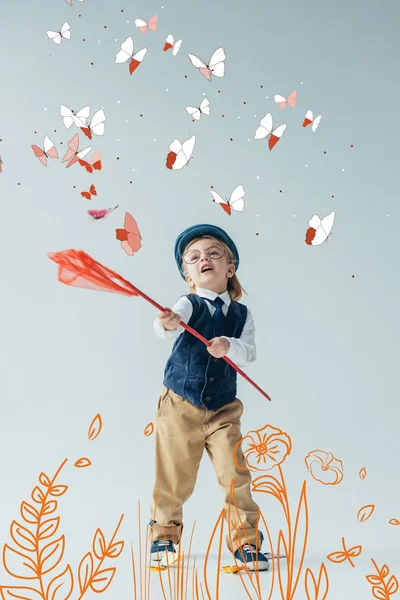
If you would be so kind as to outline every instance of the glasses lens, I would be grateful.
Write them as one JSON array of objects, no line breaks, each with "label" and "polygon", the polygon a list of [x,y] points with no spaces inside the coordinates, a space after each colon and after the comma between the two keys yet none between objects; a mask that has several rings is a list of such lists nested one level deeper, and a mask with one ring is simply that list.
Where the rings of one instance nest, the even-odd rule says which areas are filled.
[{"label": "glasses lens", "polygon": [[224,249],[222,247],[218,246],[213,246],[208,249],[208,254],[210,258],[218,259],[222,258],[222,257],[224,253]]},{"label": "glasses lens", "polygon": [[184,258],[185,262],[189,264],[192,264],[198,261],[200,256],[200,254],[198,250],[191,250],[186,253],[183,258]]}]

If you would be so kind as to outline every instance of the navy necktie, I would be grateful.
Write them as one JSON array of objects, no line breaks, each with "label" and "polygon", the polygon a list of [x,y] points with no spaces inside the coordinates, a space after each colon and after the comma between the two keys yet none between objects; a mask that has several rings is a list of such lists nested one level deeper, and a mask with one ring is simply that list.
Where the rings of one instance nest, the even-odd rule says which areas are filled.
[{"label": "navy necktie", "polygon": [[213,316],[212,316],[214,324],[215,333],[215,337],[219,337],[222,333],[225,321],[225,316],[223,312],[222,307],[224,305],[224,301],[218,296],[214,299],[216,300],[206,299],[206,300],[213,304],[216,310],[214,312]]}]

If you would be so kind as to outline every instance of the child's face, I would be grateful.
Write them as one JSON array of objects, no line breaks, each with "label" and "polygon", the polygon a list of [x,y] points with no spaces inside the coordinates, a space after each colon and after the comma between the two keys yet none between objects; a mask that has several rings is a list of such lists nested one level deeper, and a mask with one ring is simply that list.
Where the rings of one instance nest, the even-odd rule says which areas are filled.
[{"label": "child's face", "polygon": [[[185,249],[184,253],[186,256],[188,252],[193,256],[199,259],[192,264],[183,263],[186,274],[186,280],[190,285],[214,291],[218,294],[221,294],[227,290],[227,286],[228,278],[234,275],[235,270],[235,266],[229,263],[227,253],[223,245],[217,239],[211,238],[202,238],[189,244]],[[206,265],[212,268],[203,272]],[[222,254],[221,258],[216,257]]]}]

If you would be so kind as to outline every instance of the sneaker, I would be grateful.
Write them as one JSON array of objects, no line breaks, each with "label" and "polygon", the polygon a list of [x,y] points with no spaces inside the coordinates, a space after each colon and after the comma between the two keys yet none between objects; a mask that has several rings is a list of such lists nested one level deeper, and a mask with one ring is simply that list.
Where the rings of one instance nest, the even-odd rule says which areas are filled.
[{"label": "sneaker", "polygon": [[176,558],[176,550],[175,546],[171,540],[157,540],[152,543],[151,550],[151,557],[153,561],[161,562],[168,553],[168,560],[171,564]]},{"label": "sneaker", "polygon": [[239,565],[241,566],[246,564],[249,571],[262,570],[269,570],[269,562],[266,556],[259,551],[257,551],[254,545],[247,544],[237,549],[234,555],[237,560]]}]

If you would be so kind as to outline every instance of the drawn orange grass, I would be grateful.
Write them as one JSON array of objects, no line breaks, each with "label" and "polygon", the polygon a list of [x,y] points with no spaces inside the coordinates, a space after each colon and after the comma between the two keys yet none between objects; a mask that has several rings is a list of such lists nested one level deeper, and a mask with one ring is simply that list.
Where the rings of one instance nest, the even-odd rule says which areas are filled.
[{"label": "drawn orange grass", "polygon": [[[303,482],[294,523],[292,518],[286,484],[281,466],[292,451],[292,443],[288,434],[268,424],[258,430],[251,431],[236,444],[233,455],[237,468],[241,469],[237,459],[237,454],[242,452],[242,444],[248,443],[248,447],[243,450],[243,454],[246,460],[246,464],[250,471],[267,471],[275,469],[277,476],[269,475],[261,475],[252,481],[252,490],[256,492],[263,492],[274,496],[282,506],[287,525],[287,538],[281,529],[278,534],[277,553],[278,577],[280,593],[283,600],[292,600],[296,591],[303,566],[306,550],[308,535],[308,509],[306,493],[306,481]],[[295,551],[300,521],[304,521],[304,535],[302,543],[301,555],[297,575],[294,568]],[[287,580],[285,589],[282,575],[280,554],[283,550],[286,557],[287,567]]]},{"label": "drawn orange grass", "polygon": [[[10,528],[11,537],[18,548],[18,551],[5,543],[3,550],[3,565],[7,573],[18,580],[36,581],[39,588],[18,585],[0,586],[1,599],[20,598],[26,600],[54,600],[58,590],[62,587],[62,599],[67,600],[74,590],[74,577],[70,564],[67,564],[63,571],[53,577],[47,585],[44,576],[50,576],[62,561],[65,549],[65,534],[49,542],[57,532],[60,522],[60,517],[44,518],[55,512],[58,505],[55,499],[66,493],[69,486],[55,483],[68,459],[65,459],[51,480],[43,471],[39,476],[39,485],[35,486],[31,494],[32,501],[39,505],[39,509],[24,500],[21,504],[20,512],[23,519],[34,531],[14,520]],[[93,553],[89,551],[80,562],[78,571],[79,595],[80,600],[89,589],[97,593],[103,592],[109,587],[116,571],[115,567],[105,569],[101,568],[105,558],[117,558],[121,553],[125,542],[113,542],[124,516],[122,515],[108,546],[103,533],[99,528],[95,533],[92,546]],[[99,560],[96,567],[93,555]],[[40,547],[44,540],[46,545]]]},{"label": "drawn orange grass", "polygon": [[317,581],[311,569],[307,568],[305,575],[305,588],[307,600],[325,600],[327,597],[329,589],[329,580],[327,571],[324,563],[321,563],[319,574]]}]

